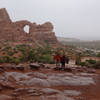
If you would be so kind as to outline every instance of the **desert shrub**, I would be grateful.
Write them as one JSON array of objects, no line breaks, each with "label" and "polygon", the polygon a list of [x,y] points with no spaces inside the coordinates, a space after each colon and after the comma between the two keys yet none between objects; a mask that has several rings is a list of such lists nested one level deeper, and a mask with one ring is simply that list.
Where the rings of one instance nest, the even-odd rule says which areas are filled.
[{"label": "desert shrub", "polygon": [[76,65],[80,65],[81,61],[81,53],[77,53],[75,63]]},{"label": "desert shrub", "polygon": [[0,58],[0,63],[10,63],[11,61],[11,57],[9,56],[3,56],[1,57]]},{"label": "desert shrub", "polygon": [[89,67],[97,69],[100,69],[100,61],[91,60],[87,60],[84,62],[80,62],[78,65]]},{"label": "desert shrub", "polygon": [[8,51],[8,55],[11,56],[15,55],[14,54],[14,52],[10,51]]},{"label": "desert shrub", "polygon": [[93,60],[89,59],[91,60],[86,60],[86,62],[88,62],[90,64],[96,64],[96,60]]},{"label": "desert shrub", "polygon": [[99,69],[100,69],[100,61],[97,61],[93,66],[94,68]]},{"label": "desert shrub", "polygon": [[53,63],[52,57],[49,55],[44,55],[40,56],[37,60],[39,61],[37,62],[48,63]]},{"label": "desert shrub", "polygon": [[12,48],[8,45],[9,46],[6,46],[3,50],[3,51],[7,51]]},{"label": "desert shrub", "polygon": [[21,62],[25,62],[26,60],[26,56],[23,54],[22,53],[19,57],[19,59]]},{"label": "desert shrub", "polygon": [[18,53],[18,49],[17,48],[13,48],[14,53]]},{"label": "desert shrub", "polygon": [[97,55],[97,57],[100,57],[100,51]]},{"label": "desert shrub", "polygon": [[16,49],[20,51],[24,54],[24,53],[26,50],[27,46],[22,44],[23,45],[18,45],[17,44]]},{"label": "desert shrub", "polygon": [[0,63],[4,63],[4,61],[2,57],[0,57]]},{"label": "desert shrub", "polygon": [[3,58],[3,62],[8,63],[12,62],[11,61],[11,57],[9,56],[3,56],[2,60]]},{"label": "desert shrub", "polygon": [[88,63],[86,62],[80,62],[79,65],[83,66],[87,66],[88,68]]},{"label": "desert shrub", "polygon": [[21,62],[19,58],[14,57],[11,59],[11,63],[19,64]]},{"label": "desert shrub", "polygon": [[36,52],[36,51],[32,49],[32,51],[31,49],[28,53],[27,60],[32,61],[36,61],[37,60],[39,55],[38,56],[38,52]]},{"label": "desert shrub", "polygon": [[81,61],[81,59],[79,56],[77,57],[76,58],[75,64],[77,65],[80,65]]}]

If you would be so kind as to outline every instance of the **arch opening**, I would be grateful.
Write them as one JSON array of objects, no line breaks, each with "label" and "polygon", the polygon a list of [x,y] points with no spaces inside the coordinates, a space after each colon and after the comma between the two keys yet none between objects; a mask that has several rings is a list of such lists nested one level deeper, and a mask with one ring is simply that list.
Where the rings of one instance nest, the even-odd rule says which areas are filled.
[{"label": "arch opening", "polygon": [[25,33],[29,34],[30,30],[30,26],[29,25],[25,25],[24,28]]}]

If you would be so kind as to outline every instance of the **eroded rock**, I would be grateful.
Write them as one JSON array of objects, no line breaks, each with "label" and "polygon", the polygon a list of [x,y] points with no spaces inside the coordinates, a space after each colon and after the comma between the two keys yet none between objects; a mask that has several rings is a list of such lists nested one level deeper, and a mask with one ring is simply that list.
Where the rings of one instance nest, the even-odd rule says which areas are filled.
[{"label": "eroded rock", "polygon": [[64,94],[68,96],[77,96],[81,95],[81,92],[74,90],[64,90]]},{"label": "eroded rock", "polygon": [[40,66],[39,64],[32,63],[29,65],[32,70],[35,69],[35,70],[39,70]]},{"label": "eroded rock", "polygon": [[5,95],[1,95],[0,93],[0,100],[12,100],[12,97]]},{"label": "eroded rock", "polygon": [[[12,22],[5,8],[1,9],[0,10],[0,41],[8,41],[19,42],[23,43],[21,42],[31,42],[36,45],[43,44],[44,42],[48,42],[50,44],[57,44],[58,42],[57,38],[56,37],[54,32],[53,31],[53,27],[52,23],[48,22],[45,23],[41,25],[35,24],[37,23],[32,23],[26,20],[16,21],[18,22]],[[24,28],[27,24],[29,27],[28,35],[27,33],[28,32],[24,31]]]},{"label": "eroded rock", "polygon": [[58,90],[49,88],[46,88],[42,89],[43,93],[47,95],[57,94],[62,93]]}]

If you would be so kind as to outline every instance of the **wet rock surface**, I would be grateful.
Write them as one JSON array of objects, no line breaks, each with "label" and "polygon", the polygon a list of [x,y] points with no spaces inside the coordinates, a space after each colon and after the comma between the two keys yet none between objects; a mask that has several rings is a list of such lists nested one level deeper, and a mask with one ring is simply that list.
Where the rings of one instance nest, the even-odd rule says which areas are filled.
[{"label": "wet rock surface", "polygon": [[[28,66],[24,67],[24,69],[24,71],[22,65],[18,66],[20,65],[8,65],[7,66],[3,68],[6,69],[3,73],[0,73],[0,93],[6,96],[1,96],[0,100],[6,100],[5,98],[9,98],[7,100],[85,100],[85,99],[84,95],[83,97],[84,91],[81,90],[81,88],[84,90],[84,87],[96,86],[96,77],[98,77],[98,74],[94,73],[82,72],[73,73],[71,72],[67,72],[63,70],[59,71],[55,71],[54,68],[50,68],[49,70],[45,67],[40,67],[40,69],[38,70],[34,69],[36,70],[30,69],[30,67]],[[15,68],[19,67],[19,69],[17,69]],[[78,87],[82,87],[79,89],[78,88]],[[90,100],[91,99],[86,99],[86,100]],[[29,70],[25,70],[26,69],[28,69]],[[7,67],[9,66],[9,68]],[[13,66],[13,68],[11,67]],[[13,69],[14,67],[15,69]],[[22,69],[20,69],[21,67]],[[2,99],[3,98],[5,99]]]},{"label": "wet rock surface", "polygon": [[77,96],[81,95],[81,92],[73,90],[64,90],[64,94],[70,96]]},{"label": "wet rock surface", "polygon": [[0,100],[12,100],[12,97],[5,95],[0,95]]}]

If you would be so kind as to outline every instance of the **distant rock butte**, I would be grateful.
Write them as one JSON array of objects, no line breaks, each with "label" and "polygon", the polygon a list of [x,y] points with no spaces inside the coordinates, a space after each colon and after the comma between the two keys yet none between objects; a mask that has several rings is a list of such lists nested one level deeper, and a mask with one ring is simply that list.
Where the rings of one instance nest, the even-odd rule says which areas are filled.
[{"label": "distant rock butte", "polygon": [[[53,27],[52,23],[48,22],[45,23],[41,25],[37,25],[36,23],[32,23],[26,20],[16,21],[18,22],[12,22],[5,8],[1,8],[3,9],[0,9],[0,40],[2,41],[6,41],[21,42],[30,42],[30,41],[37,44],[47,42],[51,44],[57,44],[58,42],[54,32],[53,31]],[[26,33],[24,30],[24,28],[27,24],[29,27],[29,33]]]}]

